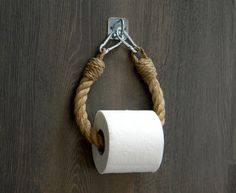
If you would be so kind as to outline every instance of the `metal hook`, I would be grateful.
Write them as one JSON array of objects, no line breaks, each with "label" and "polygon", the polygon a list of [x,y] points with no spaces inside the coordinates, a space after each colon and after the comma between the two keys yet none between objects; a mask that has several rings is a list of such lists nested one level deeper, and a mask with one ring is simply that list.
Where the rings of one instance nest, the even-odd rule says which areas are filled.
[{"label": "metal hook", "polygon": [[124,33],[124,20],[123,19],[119,19],[117,22],[117,23],[120,22],[121,24],[121,26],[118,26],[115,31],[115,32],[117,36],[119,31],[122,37]]},{"label": "metal hook", "polygon": [[122,42],[120,41],[116,44],[108,48],[105,48],[105,46],[111,38],[114,32],[110,34],[106,39],[100,46],[99,49],[101,53],[104,48],[105,50],[105,54],[106,54],[110,51],[119,46]]},{"label": "metal hook", "polygon": [[[102,52],[102,51],[107,43],[108,43],[109,40],[112,39],[113,36],[117,36],[119,30],[119,34],[120,32],[122,37],[123,36],[124,30],[124,20],[122,19],[120,19],[116,21],[112,27],[111,27],[113,31],[109,34],[105,41],[101,44],[99,50],[100,48],[100,52]],[[122,42],[123,41],[119,41],[118,43],[108,48],[105,48],[105,54],[106,54],[110,51],[119,46]],[[117,25],[120,21],[120,25],[118,27]]]},{"label": "metal hook", "polygon": [[[108,34],[109,34],[105,41],[100,45],[100,51],[101,53],[104,48],[105,50],[105,54],[109,53],[108,52],[121,45],[121,43],[124,43],[132,52],[137,53],[138,47],[131,38],[128,33],[128,20],[124,18],[120,18],[110,17],[108,21]],[[105,48],[105,47],[109,40],[113,40],[112,39],[118,40],[120,41],[116,44],[108,48]]]},{"label": "metal hook", "polygon": [[[135,44],[131,37],[129,36],[127,32],[123,31],[125,37],[126,37],[125,39],[118,34],[117,35],[117,36],[121,42],[125,44],[132,52],[137,53],[139,47]],[[129,41],[130,43],[127,42]]]}]

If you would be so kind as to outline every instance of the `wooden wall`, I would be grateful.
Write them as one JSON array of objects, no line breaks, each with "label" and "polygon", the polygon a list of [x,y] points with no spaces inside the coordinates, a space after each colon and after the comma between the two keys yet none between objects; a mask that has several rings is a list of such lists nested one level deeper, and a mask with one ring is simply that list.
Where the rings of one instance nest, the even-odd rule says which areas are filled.
[{"label": "wooden wall", "polygon": [[[36,1],[26,0],[0,0],[0,193],[9,193],[122,193],[236,193],[236,187],[236,59],[235,55],[236,47],[236,12],[234,0],[214,0],[188,1],[152,0],[148,1],[122,0],[111,1],[107,0],[96,1],[88,0],[40,0]],[[95,55],[101,42],[105,39],[107,31],[107,19],[111,16],[128,17],[130,24],[130,34],[137,44],[143,46],[158,68],[158,76],[165,94],[167,117],[164,129],[165,137],[165,147],[164,158],[160,170],[153,174],[119,174],[99,175],[94,166],[91,154],[91,147],[81,135],[74,121],[73,108],[73,100],[81,73],[88,59]],[[151,109],[151,100],[147,88],[136,73],[126,48],[122,46],[106,56],[106,70],[101,78],[94,86],[90,94],[88,102],[89,118],[93,119],[97,109]]]}]

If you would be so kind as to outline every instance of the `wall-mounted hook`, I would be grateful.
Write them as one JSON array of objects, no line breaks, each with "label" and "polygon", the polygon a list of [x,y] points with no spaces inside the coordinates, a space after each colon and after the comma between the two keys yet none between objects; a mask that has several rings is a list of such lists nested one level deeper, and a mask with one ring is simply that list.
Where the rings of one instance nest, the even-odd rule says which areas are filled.
[{"label": "wall-mounted hook", "polygon": [[[108,20],[108,36],[104,42],[100,45],[100,53],[104,48],[105,50],[105,54],[106,54],[111,50],[117,47],[123,43],[129,48],[132,52],[137,53],[138,47],[131,38],[128,33],[129,28],[128,27],[128,21],[126,18],[110,17]],[[120,41],[116,44],[110,47],[106,48],[105,47],[109,40],[118,40]]]}]

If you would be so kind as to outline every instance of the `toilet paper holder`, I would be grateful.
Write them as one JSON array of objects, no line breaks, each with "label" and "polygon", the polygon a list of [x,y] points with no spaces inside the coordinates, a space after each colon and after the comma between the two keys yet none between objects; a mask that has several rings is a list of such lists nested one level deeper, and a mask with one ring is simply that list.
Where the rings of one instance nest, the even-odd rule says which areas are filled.
[{"label": "toilet paper holder", "polygon": [[[152,61],[148,56],[142,47],[137,46],[129,35],[128,32],[128,20],[125,18],[112,17],[108,19],[108,35],[104,42],[100,45],[98,54],[95,58],[90,59],[83,72],[82,77],[76,91],[76,95],[74,101],[74,110],[76,122],[80,129],[82,133],[90,143],[95,145],[98,149],[103,150],[104,146],[104,140],[102,136],[96,129],[92,128],[90,121],[88,119],[88,115],[86,109],[86,103],[89,91],[94,82],[101,76],[105,67],[105,64],[103,60],[104,56],[110,51],[118,47],[123,43],[131,50],[131,57],[138,73],[140,74],[143,80],[148,86],[150,92],[152,96],[153,105],[153,109],[156,113],[161,121],[162,125],[164,125],[165,119],[165,103],[162,89],[158,80],[157,75],[156,68]],[[112,46],[107,48],[106,47],[109,40],[119,41]],[[141,57],[139,58],[137,57],[136,53],[140,53]]]}]

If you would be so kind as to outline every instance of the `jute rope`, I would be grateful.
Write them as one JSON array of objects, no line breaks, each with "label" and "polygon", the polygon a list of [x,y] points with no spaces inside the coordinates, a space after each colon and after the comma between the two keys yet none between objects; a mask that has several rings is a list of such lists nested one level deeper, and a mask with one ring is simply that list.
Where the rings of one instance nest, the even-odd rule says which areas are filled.
[{"label": "jute rope", "polygon": [[[88,115],[86,111],[86,103],[88,95],[90,88],[96,80],[100,77],[103,72],[105,67],[105,63],[103,62],[103,58],[105,54],[105,49],[96,57],[91,59],[88,63],[83,73],[83,75],[79,85],[76,91],[76,94],[74,102],[74,110],[76,121],[82,133],[90,143],[95,145],[98,149],[102,150],[104,147],[104,142],[102,136],[98,133],[96,129],[92,128],[89,120],[88,119]],[[157,75],[156,69],[151,59],[147,55],[141,47],[139,50],[142,55],[142,58],[138,59],[135,54],[132,53],[131,56],[133,60],[138,73],[140,74],[142,78],[148,86],[150,92],[152,96],[153,105],[153,109],[159,117],[162,124],[164,126],[165,118],[165,103],[162,90],[158,81],[156,77]]]}]

